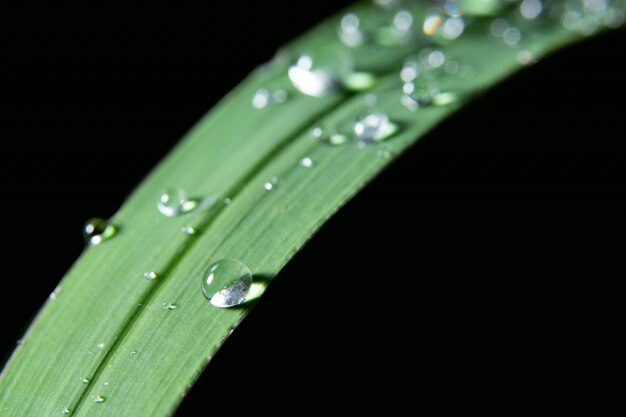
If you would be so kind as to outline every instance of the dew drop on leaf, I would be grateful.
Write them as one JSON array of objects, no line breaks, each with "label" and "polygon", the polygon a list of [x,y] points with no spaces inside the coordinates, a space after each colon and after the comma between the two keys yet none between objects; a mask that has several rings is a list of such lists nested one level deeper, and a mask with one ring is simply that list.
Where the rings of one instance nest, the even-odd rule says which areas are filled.
[{"label": "dew drop on leaf", "polygon": [[184,190],[180,189],[165,189],[161,194],[157,200],[157,208],[162,214],[168,217],[173,217],[188,213],[195,209],[197,205],[196,201],[188,199]]},{"label": "dew drop on leaf", "polygon": [[93,398],[93,402],[98,403],[103,403],[105,400],[104,396],[96,395]]},{"label": "dew drop on leaf", "polygon": [[204,295],[213,306],[224,308],[236,306],[245,302],[248,298],[253,281],[252,273],[248,267],[239,260],[226,258],[218,261],[209,266],[202,277],[201,288]]},{"label": "dew drop on leaf", "polygon": [[157,273],[153,271],[148,271],[150,272],[145,272],[143,275],[144,278],[148,280],[154,280],[158,277]]},{"label": "dew drop on leaf", "polygon": [[83,231],[84,236],[87,243],[91,245],[98,245],[104,241],[109,239],[115,235],[117,231],[116,227],[108,221],[100,218],[92,218],[86,222]]}]

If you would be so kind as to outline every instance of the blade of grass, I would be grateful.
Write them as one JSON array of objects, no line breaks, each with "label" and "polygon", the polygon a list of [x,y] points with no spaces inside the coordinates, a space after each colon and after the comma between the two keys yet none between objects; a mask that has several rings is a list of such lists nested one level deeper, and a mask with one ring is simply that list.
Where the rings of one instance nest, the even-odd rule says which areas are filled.
[{"label": "blade of grass", "polygon": [[[412,113],[399,103],[401,83],[396,74],[405,56],[420,49],[419,45],[378,48],[375,55],[368,47],[351,52],[379,74],[379,84],[362,94],[337,93],[320,99],[304,96],[292,90],[287,104],[255,110],[249,102],[258,88],[288,88],[289,83],[281,60],[251,75],[190,132],[174,152],[155,170],[112,219],[121,231],[109,241],[88,249],[60,284],[61,291],[45,306],[3,373],[0,383],[0,413],[15,416],[59,414],[65,406],[75,415],[170,415],[190,385],[226,337],[249,311],[251,302],[237,309],[221,310],[208,305],[199,289],[200,277],[208,265],[221,257],[239,258],[251,268],[259,284],[266,285],[315,231],[341,206],[389,162],[471,97],[520,68],[516,55],[518,51],[489,36],[486,22],[479,22],[460,39],[445,46],[446,57],[472,68],[473,78],[443,77],[441,87],[462,97],[448,106],[428,107]],[[354,143],[334,147],[312,141],[308,132],[315,123],[344,126],[367,109],[365,93],[375,93],[378,107],[400,128],[384,145],[360,148]],[[164,218],[154,206],[162,187],[183,187],[194,197],[232,198],[231,205],[217,204],[184,217]],[[557,25],[535,26],[525,46],[537,58],[577,38]],[[288,51],[314,50],[336,42],[336,17],[289,46]],[[280,181],[271,192],[264,191],[263,184],[276,175]],[[181,234],[180,227],[190,224],[198,231],[192,235]],[[158,279],[150,281],[141,278],[146,271],[157,271]],[[300,167],[299,161],[306,156],[314,162],[311,168]],[[163,304],[176,304],[176,309],[163,309]],[[357,12],[364,13],[364,6],[357,6]],[[424,10],[416,5],[418,15]]]}]

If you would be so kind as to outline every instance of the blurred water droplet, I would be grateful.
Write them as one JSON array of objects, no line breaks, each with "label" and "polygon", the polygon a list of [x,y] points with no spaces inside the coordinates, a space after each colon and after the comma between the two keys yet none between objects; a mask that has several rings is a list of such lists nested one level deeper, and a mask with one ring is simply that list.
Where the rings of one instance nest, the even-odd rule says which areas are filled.
[{"label": "blurred water droplet", "polygon": [[230,205],[232,203],[232,199],[230,198],[224,198],[223,202],[225,206],[226,205]]},{"label": "blurred water droplet", "polygon": [[84,377],[83,376],[80,380],[80,382],[84,384],[88,384],[90,381],[90,380]]},{"label": "blurred water droplet", "polygon": [[67,415],[71,414],[71,410],[66,407],[64,407],[61,411],[61,413]]},{"label": "blurred water droplet", "polygon": [[148,280],[154,280],[158,277],[156,272],[152,271],[148,271],[150,272],[145,272],[143,275],[144,278]]},{"label": "blurred water droplet", "polygon": [[178,307],[177,304],[170,303],[166,302],[164,302],[163,305],[163,309],[166,310],[174,310]]},{"label": "blurred water droplet", "polygon": [[108,387],[109,386],[109,382],[105,382],[104,381],[103,386]]},{"label": "blurred water droplet", "polygon": [[267,191],[269,191],[273,189],[273,184],[269,182],[265,182],[267,183],[264,183],[264,189]]},{"label": "blurred water droplet", "polygon": [[339,88],[338,74],[334,74],[330,69],[324,68],[313,69],[313,59],[308,55],[303,55],[297,60],[296,64],[291,66],[288,71],[288,75],[292,83],[301,93],[315,97],[321,97],[337,91]]},{"label": "blurred water droplet", "polygon": [[252,103],[255,108],[262,109],[267,107],[276,105],[284,103],[288,97],[287,91],[283,89],[279,89],[272,91],[263,88],[256,91],[255,95],[253,96]]},{"label": "blurred water droplet", "polygon": [[189,225],[183,225],[181,228],[181,232],[187,235],[193,235],[196,233],[196,229],[193,227]]},{"label": "blurred water droplet", "polygon": [[490,25],[490,31],[492,35],[498,38],[502,38],[503,37],[505,32],[510,26],[507,20],[506,20],[502,18],[497,18],[492,21]]},{"label": "blurred water droplet", "polygon": [[137,354],[137,352],[133,350],[134,351],[130,351],[130,355],[132,355],[133,356]]},{"label": "blurred water droplet", "polygon": [[93,402],[98,403],[103,403],[105,400],[104,396],[96,395],[93,398]]},{"label": "blurred water droplet", "polygon": [[188,199],[184,190],[180,189],[165,189],[161,194],[157,200],[157,208],[164,216],[171,217],[178,216],[193,211],[197,206],[197,201]]},{"label": "blurred water droplet", "polygon": [[309,157],[305,157],[301,159],[300,164],[302,167],[307,168],[311,168],[313,165],[313,160]]},{"label": "blurred water droplet", "polygon": [[392,25],[394,30],[398,36],[404,36],[411,30],[413,23],[413,17],[411,13],[406,10],[400,10],[394,15]]},{"label": "blurred water droplet", "polygon": [[316,140],[324,143],[336,146],[344,144],[348,141],[348,137],[344,134],[340,133],[335,130],[325,129],[319,126],[315,126],[311,131],[311,137]]},{"label": "blurred water droplet", "polygon": [[518,44],[520,41],[522,36],[520,30],[514,27],[510,27],[505,30],[502,38],[505,43],[510,46],[514,46]]},{"label": "blurred water droplet", "polygon": [[19,339],[15,342],[17,343],[15,344],[19,346],[24,344],[25,342],[25,340],[23,339]]},{"label": "blurred water droplet", "polygon": [[407,60],[404,64],[401,70],[400,75],[401,80],[406,83],[412,81],[420,75],[422,71],[421,71],[419,63],[413,60]]},{"label": "blurred water droplet", "polygon": [[353,47],[361,46],[365,41],[365,35],[360,28],[360,20],[358,16],[350,12],[342,17],[338,30],[338,34],[340,39],[346,46]]},{"label": "blurred water droplet", "polygon": [[443,25],[442,30],[442,36],[446,39],[453,40],[459,37],[464,31],[465,27],[465,23],[463,18],[457,17],[447,18]]},{"label": "blurred water droplet", "polygon": [[98,245],[104,241],[109,239],[115,235],[117,231],[116,227],[108,221],[100,218],[92,218],[86,222],[83,231],[84,237],[88,244],[93,245]]},{"label": "blurred water droplet", "polygon": [[247,300],[253,280],[251,270],[239,260],[231,259],[222,259],[209,266],[202,277],[201,288],[204,295],[211,304],[217,307],[224,308],[236,306],[243,303]]},{"label": "blurred water droplet", "polygon": [[342,82],[344,87],[351,91],[364,91],[369,89],[375,85],[377,80],[374,74],[366,72],[353,72],[343,78]]},{"label": "blurred water droplet", "polygon": [[402,105],[404,105],[409,110],[414,111],[422,107],[428,106],[434,103],[435,98],[441,94],[437,84],[432,78],[421,77],[414,80],[413,82],[405,83],[402,88],[403,95],[402,95],[400,100]]},{"label": "blurred water droplet", "polygon": [[390,121],[386,114],[378,112],[372,112],[358,118],[355,122],[353,128],[353,132],[357,141],[360,143],[367,144],[385,139],[395,132],[392,131],[395,127]]},{"label": "blurred water droplet", "polygon": [[50,295],[49,294],[49,299],[53,301],[57,299],[58,296],[61,291],[61,287],[59,286],[58,285]]},{"label": "blurred water droplet", "polygon": [[539,0],[523,0],[520,6],[520,13],[525,19],[532,20],[536,19],[541,13],[543,9],[543,3]]},{"label": "blurred water droplet", "polygon": [[103,342],[98,343],[96,346],[98,349],[102,349],[107,345]]},{"label": "blurred water droplet", "polygon": [[517,61],[520,65],[529,65],[535,62],[534,56],[533,55],[530,51],[526,50],[522,50],[517,53],[516,57]]}]

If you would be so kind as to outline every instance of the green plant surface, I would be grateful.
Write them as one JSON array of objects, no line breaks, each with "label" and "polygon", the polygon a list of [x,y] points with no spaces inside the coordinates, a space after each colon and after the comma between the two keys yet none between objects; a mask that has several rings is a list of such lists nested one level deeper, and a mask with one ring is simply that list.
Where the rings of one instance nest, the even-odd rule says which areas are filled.
[{"label": "green plant surface", "polygon": [[[519,23],[523,43],[513,48],[488,33],[492,17],[476,18],[459,39],[426,46],[423,41],[394,45],[380,45],[370,42],[358,48],[344,48],[337,37],[338,14],[287,46],[273,61],[255,71],[216,106],[189,133],[164,161],[153,171],[110,220],[119,231],[101,244],[88,247],[60,283],[57,292],[47,301],[3,371],[0,381],[0,416],[61,416],[65,407],[72,416],[170,416],[212,356],[254,305],[254,299],[234,308],[220,309],[209,304],[200,290],[201,277],[209,265],[222,258],[239,259],[250,268],[255,278],[258,295],[324,222],[402,152],[478,94],[523,67],[518,63],[520,50],[528,51],[535,60],[582,37],[551,19]],[[287,68],[301,52],[326,55],[330,46],[353,57],[356,69],[375,75],[377,82],[360,93],[343,89],[323,97],[311,97],[296,91],[287,75]],[[410,110],[400,103],[402,83],[398,75],[405,59],[426,47],[443,50],[446,58],[469,70],[462,76],[439,72],[436,78],[442,91],[451,93],[452,102]],[[398,129],[383,141],[360,147],[354,139],[336,147],[310,138],[314,125],[348,128],[358,116],[368,112],[371,106],[387,115]],[[216,202],[177,217],[165,217],[156,209],[156,201],[163,188],[183,188],[193,199]],[[286,102],[258,110],[250,102],[259,88],[284,89],[289,93]],[[366,24],[371,17],[369,4],[358,4],[352,8]],[[411,5],[416,21],[423,21],[425,5]],[[504,11],[511,22],[516,20],[517,8]],[[182,226],[193,225],[196,234],[181,233]],[[269,191],[263,186],[273,177],[279,178]],[[146,271],[156,271],[156,279],[143,279]],[[301,159],[310,158],[312,167],[301,166]]]}]

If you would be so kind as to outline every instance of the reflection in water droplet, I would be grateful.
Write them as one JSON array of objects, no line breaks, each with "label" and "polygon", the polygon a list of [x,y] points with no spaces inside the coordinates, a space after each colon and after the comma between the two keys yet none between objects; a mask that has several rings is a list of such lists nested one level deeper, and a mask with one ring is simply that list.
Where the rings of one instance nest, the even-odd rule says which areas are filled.
[{"label": "reflection in water droplet", "polygon": [[339,83],[337,77],[328,69],[323,68],[313,69],[313,59],[308,55],[303,55],[298,59],[296,64],[290,67],[288,71],[288,75],[292,83],[301,93],[315,97],[321,97],[337,91],[339,87]]},{"label": "reflection in water droplet", "polygon": [[145,272],[143,275],[144,278],[148,280],[155,280],[157,277],[157,273],[153,271],[148,271],[150,272]]},{"label": "reflection in water droplet", "polygon": [[301,159],[300,164],[302,167],[307,168],[311,168],[313,165],[313,160],[309,157],[305,157]]},{"label": "reflection in water droplet", "polygon": [[106,220],[99,218],[93,218],[88,220],[84,227],[83,233],[86,240],[88,244],[93,245],[97,245],[110,238],[116,234],[117,230],[115,226]]},{"label": "reflection in water droplet", "polygon": [[105,400],[104,396],[96,395],[93,397],[93,401],[96,403],[103,403]]},{"label": "reflection in water droplet", "polygon": [[535,19],[542,13],[543,6],[540,0],[523,0],[520,6],[520,12],[522,16],[526,19],[531,20]]},{"label": "reflection in water droplet", "polygon": [[163,309],[166,310],[175,310],[177,308],[177,304],[170,303],[166,302],[164,302],[163,305]]},{"label": "reflection in water droplet", "polygon": [[64,407],[61,411],[62,414],[66,414],[67,415],[71,414],[71,410],[70,410],[66,407]]},{"label": "reflection in water droplet", "polygon": [[196,229],[193,227],[189,225],[183,225],[181,228],[181,232],[187,235],[193,235],[196,233]]},{"label": "reflection in water droplet", "polygon": [[201,287],[204,295],[211,304],[217,307],[224,308],[236,306],[243,303],[247,300],[253,280],[251,271],[246,265],[239,261],[234,259],[222,259],[209,266],[202,277]]},{"label": "reflection in water droplet", "polygon": [[190,212],[196,208],[198,202],[188,199],[184,190],[180,189],[166,189],[161,194],[157,200],[157,206],[159,211],[164,215],[168,217],[172,217],[184,214]]},{"label": "reflection in water droplet", "polygon": [[270,92],[269,90],[265,89],[259,89],[255,94],[252,99],[252,103],[255,108],[262,109],[269,106],[272,106],[284,103],[287,99],[288,95],[284,89],[278,89]]},{"label": "reflection in water droplet", "polygon": [[385,139],[392,135],[397,130],[397,126],[391,123],[387,115],[379,112],[372,112],[361,117],[356,120],[353,127],[353,132],[357,141],[362,144],[367,144]]}]

